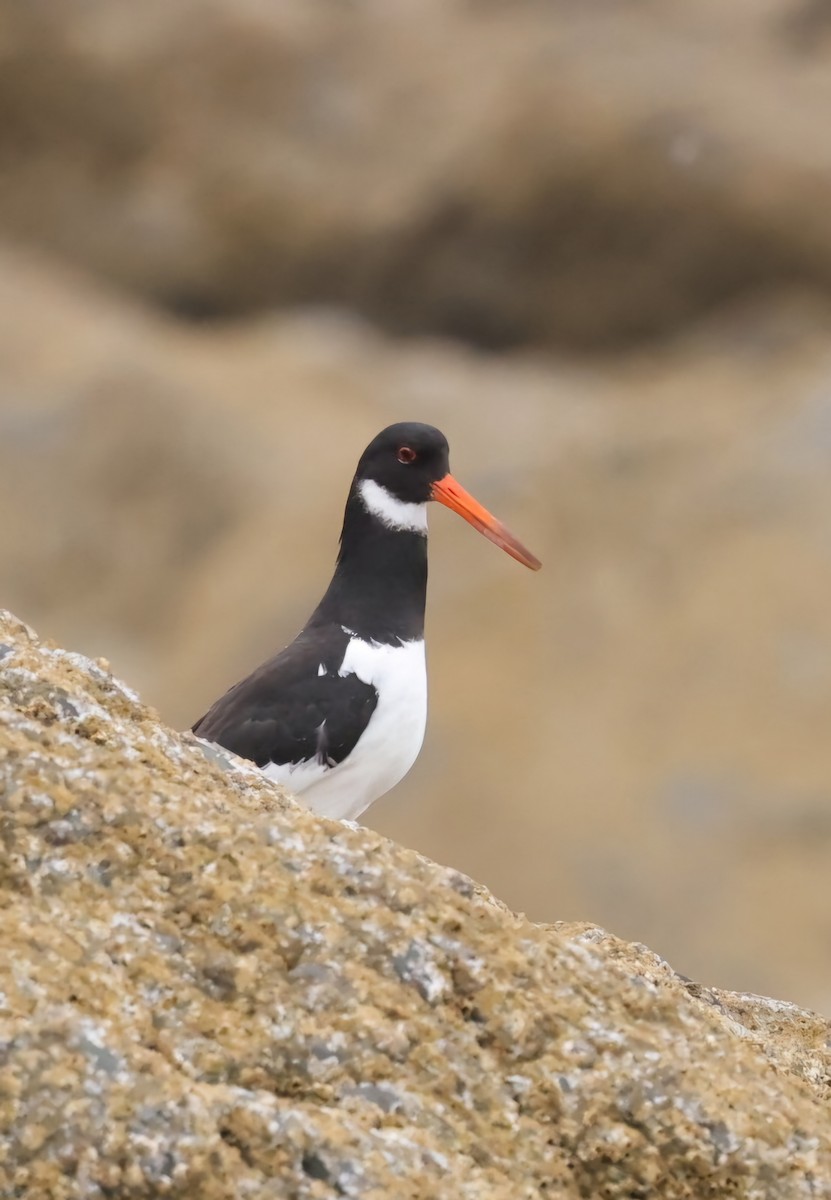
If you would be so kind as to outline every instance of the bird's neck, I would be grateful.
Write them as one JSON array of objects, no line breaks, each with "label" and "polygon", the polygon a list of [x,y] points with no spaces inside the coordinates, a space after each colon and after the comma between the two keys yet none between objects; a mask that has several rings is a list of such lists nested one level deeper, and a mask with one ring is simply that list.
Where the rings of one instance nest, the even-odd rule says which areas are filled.
[{"label": "bird's neck", "polygon": [[328,589],[308,625],[335,622],[364,639],[389,643],[423,638],[427,579],[427,538],[425,533],[387,527],[377,516],[369,513],[354,487],[347,502],[336,569]]}]

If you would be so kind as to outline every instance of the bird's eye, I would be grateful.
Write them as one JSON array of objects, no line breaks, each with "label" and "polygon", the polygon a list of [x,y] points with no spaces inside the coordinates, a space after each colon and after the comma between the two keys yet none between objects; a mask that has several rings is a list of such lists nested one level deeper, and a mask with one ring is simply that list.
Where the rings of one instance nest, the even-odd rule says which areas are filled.
[{"label": "bird's eye", "polygon": [[397,455],[398,461],[404,464],[409,464],[416,460],[417,454],[411,447],[403,446],[398,449]]}]

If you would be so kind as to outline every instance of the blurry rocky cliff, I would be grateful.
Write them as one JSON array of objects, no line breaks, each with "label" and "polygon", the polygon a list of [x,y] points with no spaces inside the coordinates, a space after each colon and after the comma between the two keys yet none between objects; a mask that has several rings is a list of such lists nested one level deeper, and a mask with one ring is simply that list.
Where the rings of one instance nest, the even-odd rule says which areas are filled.
[{"label": "blurry rocky cliff", "polygon": [[690,975],[792,997],[830,1012],[826,886],[831,837],[831,300],[830,14],[822,0],[605,4],[415,0],[365,0],[343,7],[313,0],[0,1],[0,598],[48,634],[112,661],[171,722],[187,725],[221,689],[294,634],[328,578],[345,490],[358,452],[383,423],[407,417],[435,421],[449,434],[455,474],[544,558],[544,573],[528,575],[443,512],[432,517],[429,635],[432,709],[426,748],[410,780],[367,816],[373,825],[480,878],[536,918],[587,917],[654,944]]},{"label": "blurry rocky cliff", "polygon": [[653,953],[585,926],[546,928],[515,916],[469,879],[367,831],[312,817],[249,768],[166,729],[102,663],[37,640],[25,626],[0,611],[0,828],[6,853],[0,873],[2,1028],[0,1191],[46,1200],[115,1196],[240,1200],[247,1196],[431,1198],[442,1194],[472,1200],[655,1196],[666,1200],[831,1197],[828,1022],[790,1004],[692,986]]}]

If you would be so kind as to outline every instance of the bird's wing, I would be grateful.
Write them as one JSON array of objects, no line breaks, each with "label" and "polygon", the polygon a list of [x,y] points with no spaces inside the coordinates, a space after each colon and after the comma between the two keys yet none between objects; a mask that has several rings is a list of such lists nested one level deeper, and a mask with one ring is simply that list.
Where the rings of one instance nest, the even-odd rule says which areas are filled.
[{"label": "bird's wing", "polygon": [[232,688],[192,727],[194,733],[264,767],[269,763],[288,764],[317,759],[324,767],[337,764],[351,752],[365,729],[379,700],[375,687],[361,680],[356,674],[338,675],[349,637],[338,628],[325,637],[318,630],[314,636],[304,635]]}]

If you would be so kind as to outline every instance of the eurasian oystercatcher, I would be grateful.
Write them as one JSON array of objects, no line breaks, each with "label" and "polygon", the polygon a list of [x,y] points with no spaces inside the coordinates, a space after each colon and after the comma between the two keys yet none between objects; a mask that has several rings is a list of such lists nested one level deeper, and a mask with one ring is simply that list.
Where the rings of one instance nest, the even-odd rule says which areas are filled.
[{"label": "eurasian oystercatcher", "polygon": [[420,423],[399,423],[386,428],[370,443],[360,459],[347,500],[335,572],[327,591],[296,640],[224,694],[193,727],[194,734],[256,763],[268,777],[284,784],[317,814],[352,820],[403,778],[419,755],[426,724],[427,690],[423,633],[427,577],[427,501],[436,500],[453,510],[518,561],[536,571],[542,564],[449,474],[449,444],[439,429]]}]

